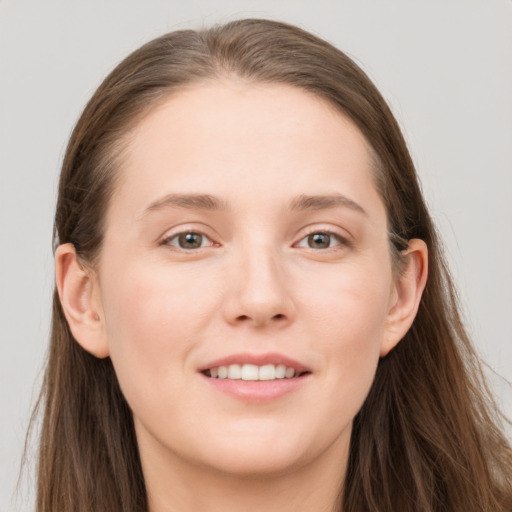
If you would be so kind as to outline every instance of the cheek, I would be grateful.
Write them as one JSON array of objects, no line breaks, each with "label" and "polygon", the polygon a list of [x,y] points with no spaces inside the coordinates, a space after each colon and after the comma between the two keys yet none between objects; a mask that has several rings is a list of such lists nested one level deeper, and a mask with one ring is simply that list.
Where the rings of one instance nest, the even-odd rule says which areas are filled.
[{"label": "cheek", "polygon": [[110,272],[105,272],[105,278],[102,284],[102,297],[104,308],[105,322],[111,357],[122,386],[130,386],[134,388],[138,384],[147,389],[152,385],[182,370],[187,361],[187,355],[194,347],[203,329],[211,320],[211,315],[215,310],[213,304],[215,297],[208,282],[198,282],[184,273],[163,272],[162,269],[148,272],[149,265],[144,268],[133,265],[130,269],[128,265],[123,268],[117,267]]},{"label": "cheek", "polygon": [[[318,288],[310,295],[308,308],[312,324],[317,326],[317,342],[322,354],[326,377],[331,385],[327,388],[333,391],[332,402],[346,407],[349,403],[354,416],[364,400],[373,380],[379,359],[381,345],[386,336],[386,324],[391,284],[391,273],[383,272],[380,265],[368,265],[348,268],[336,276],[325,280],[326,285],[322,293]],[[341,394],[346,400],[340,403]]]},{"label": "cheek", "polygon": [[336,347],[340,345],[335,340],[349,340],[359,346],[371,341],[383,333],[388,310],[391,287],[391,272],[386,272],[379,263],[370,261],[365,264],[358,262],[334,268],[323,275],[321,281],[311,274],[309,282],[304,282],[302,293],[302,299],[304,314],[319,325],[329,335],[325,338],[333,341]]}]

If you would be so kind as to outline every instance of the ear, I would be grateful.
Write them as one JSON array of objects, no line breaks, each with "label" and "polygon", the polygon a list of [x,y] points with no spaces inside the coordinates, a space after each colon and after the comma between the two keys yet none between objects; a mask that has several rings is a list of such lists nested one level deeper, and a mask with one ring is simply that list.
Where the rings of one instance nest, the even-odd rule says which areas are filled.
[{"label": "ear", "polygon": [[411,326],[417,313],[422,295],[426,284],[428,272],[428,248],[424,241],[419,239],[411,239],[407,249],[401,253],[405,259],[401,272],[394,283],[390,298],[385,337],[381,347],[380,356],[384,357],[392,350],[405,335]]},{"label": "ear", "polygon": [[96,276],[92,269],[84,268],[78,259],[74,246],[69,243],[57,247],[55,258],[56,284],[61,304],[67,321],[74,338],[86,351],[99,358],[110,356],[105,331],[100,295],[99,284]]}]

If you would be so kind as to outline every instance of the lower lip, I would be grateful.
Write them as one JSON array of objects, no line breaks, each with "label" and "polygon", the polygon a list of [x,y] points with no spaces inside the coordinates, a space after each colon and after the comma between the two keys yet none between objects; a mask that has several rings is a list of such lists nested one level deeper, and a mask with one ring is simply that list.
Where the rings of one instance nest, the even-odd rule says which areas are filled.
[{"label": "lower lip", "polygon": [[269,381],[247,381],[239,379],[224,379],[212,378],[202,374],[200,375],[212,386],[217,390],[247,402],[263,402],[277,399],[300,389],[309,379],[312,374],[307,374],[300,377],[285,379],[277,379]]}]

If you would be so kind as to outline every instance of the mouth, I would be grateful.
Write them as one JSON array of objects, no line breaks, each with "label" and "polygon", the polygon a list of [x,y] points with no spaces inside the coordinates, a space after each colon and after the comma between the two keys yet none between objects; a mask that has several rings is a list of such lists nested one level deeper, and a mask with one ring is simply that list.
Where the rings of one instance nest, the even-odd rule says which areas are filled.
[{"label": "mouth", "polygon": [[312,373],[311,369],[297,361],[281,354],[274,353],[258,354],[245,353],[241,354],[234,354],[211,362],[199,369],[202,374],[208,378],[222,380],[259,381],[284,381],[304,377]]},{"label": "mouth", "polygon": [[242,380],[245,381],[271,381],[283,379],[292,379],[301,377],[312,373],[307,370],[302,370],[293,366],[288,366],[285,364],[265,364],[261,365],[246,363],[242,364],[238,363],[215,366],[201,372],[206,376],[215,379]]},{"label": "mouth", "polygon": [[272,353],[260,354],[245,353],[241,354],[235,354],[213,361],[198,369],[201,376],[215,390],[245,403],[268,403],[286,396],[292,396],[311,381],[312,370],[299,362],[284,355]]}]

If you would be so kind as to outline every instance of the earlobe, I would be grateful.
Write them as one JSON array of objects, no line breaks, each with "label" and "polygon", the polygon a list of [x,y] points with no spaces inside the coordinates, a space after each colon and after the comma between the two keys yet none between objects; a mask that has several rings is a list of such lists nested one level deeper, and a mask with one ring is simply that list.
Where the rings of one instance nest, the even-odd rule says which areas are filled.
[{"label": "earlobe", "polygon": [[61,304],[67,321],[74,338],[86,351],[99,358],[109,357],[108,343],[106,338],[98,282],[92,270],[84,268],[78,259],[74,246],[69,243],[60,245],[56,250],[55,259],[56,283]]},{"label": "earlobe", "polygon": [[386,326],[386,335],[381,347],[380,356],[383,357],[391,351],[405,335],[411,326],[416,316],[427,279],[428,271],[428,249],[426,243],[419,239],[412,239],[403,254],[405,259],[404,266],[394,285],[391,297]]}]

